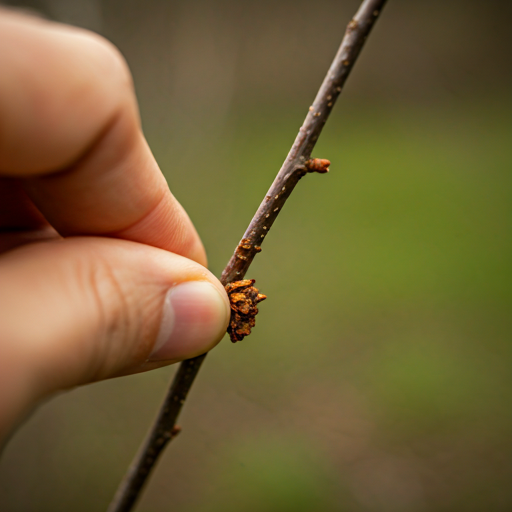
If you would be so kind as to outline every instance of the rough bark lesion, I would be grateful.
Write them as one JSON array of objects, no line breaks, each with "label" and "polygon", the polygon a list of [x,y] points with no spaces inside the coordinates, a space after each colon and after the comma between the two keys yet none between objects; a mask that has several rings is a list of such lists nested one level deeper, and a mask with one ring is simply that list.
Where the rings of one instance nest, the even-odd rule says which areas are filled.
[{"label": "rough bark lesion", "polygon": [[255,326],[255,317],[258,312],[257,304],[267,298],[266,295],[260,294],[258,289],[254,287],[255,279],[246,279],[229,283],[225,287],[229,297],[231,306],[231,316],[230,323],[227,330],[233,343],[240,341],[251,333],[251,329]]}]

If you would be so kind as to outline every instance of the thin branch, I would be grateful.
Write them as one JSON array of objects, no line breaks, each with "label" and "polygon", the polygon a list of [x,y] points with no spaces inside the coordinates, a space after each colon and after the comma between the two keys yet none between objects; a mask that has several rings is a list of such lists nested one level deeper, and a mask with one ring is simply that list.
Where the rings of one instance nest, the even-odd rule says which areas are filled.
[{"label": "thin branch", "polygon": [[[321,132],[366,39],[387,0],[364,0],[355,16],[349,23],[340,47],[333,61],[290,151],[280,170],[221,276],[221,282],[225,285],[230,282],[243,279],[255,255],[261,251],[261,244],[297,183],[307,172],[326,172],[330,162],[318,159],[310,160],[311,154]],[[183,361],[176,374],[156,420],[150,432],[120,485],[107,512],[129,512],[135,504],[148,477],[164,447],[179,433],[176,421],[193,382],[206,356],[205,354]]]}]

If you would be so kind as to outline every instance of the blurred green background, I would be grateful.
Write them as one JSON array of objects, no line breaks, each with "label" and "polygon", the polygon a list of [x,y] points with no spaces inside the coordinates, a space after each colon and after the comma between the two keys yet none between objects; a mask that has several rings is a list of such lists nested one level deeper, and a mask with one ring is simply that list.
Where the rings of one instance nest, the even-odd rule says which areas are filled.
[{"label": "blurred green background", "polygon": [[[208,357],[179,422],[184,430],[163,457],[139,505],[137,511],[224,512],[502,512],[512,510],[511,271],[511,166],[512,3],[505,1],[389,0],[313,154],[332,161],[330,174],[306,176],[292,195],[249,273],[268,296],[251,337],[234,346],[226,338]],[[286,155],[358,3],[352,0],[281,1],[183,0],[37,0],[7,4],[34,8],[51,18],[83,26],[103,34],[120,48],[133,72],[145,133],[175,195],[187,209],[207,247],[211,269],[219,276]],[[104,511],[157,410],[175,367],[101,383],[63,394],[39,408],[8,445],[0,464],[0,510],[7,512]]]}]

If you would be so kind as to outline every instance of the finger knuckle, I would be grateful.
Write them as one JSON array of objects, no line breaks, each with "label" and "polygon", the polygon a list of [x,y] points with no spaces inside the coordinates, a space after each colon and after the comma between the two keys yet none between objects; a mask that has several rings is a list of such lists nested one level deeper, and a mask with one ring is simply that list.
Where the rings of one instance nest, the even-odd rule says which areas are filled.
[{"label": "finger knuckle", "polygon": [[111,374],[116,365],[123,346],[130,345],[132,340],[139,337],[140,326],[132,304],[119,278],[109,262],[99,259],[89,270],[88,280],[91,297],[97,321],[97,330],[101,348],[93,359],[91,371],[91,380],[97,380],[102,378],[107,374]]}]

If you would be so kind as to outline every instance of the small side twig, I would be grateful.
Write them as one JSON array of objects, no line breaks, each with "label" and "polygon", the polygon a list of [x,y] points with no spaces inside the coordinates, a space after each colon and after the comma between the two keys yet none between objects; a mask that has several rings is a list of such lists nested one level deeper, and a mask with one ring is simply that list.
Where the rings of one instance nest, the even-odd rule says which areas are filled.
[{"label": "small side twig", "polygon": [[[353,19],[349,23],[340,47],[334,59],[289,153],[280,170],[221,276],[221,282],[225,285],[230,282],[243,279],[256,254],[261,251],[261,244],[297,183],[308,172],[327,172],[330,161],[322,159],[310,159],[312,151],[334,105],[369,33],[387,0],[364,0]],[[119,487],[107,512],[130,512],[159,456],[169,441],[179,433],[176,421],[192,384],[206,356],[205,354],[183,361],[176,374],[156,420],[140,450]]]}]

